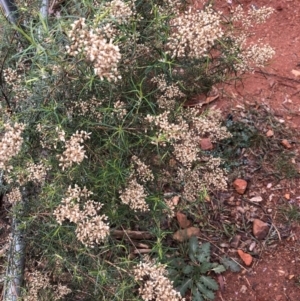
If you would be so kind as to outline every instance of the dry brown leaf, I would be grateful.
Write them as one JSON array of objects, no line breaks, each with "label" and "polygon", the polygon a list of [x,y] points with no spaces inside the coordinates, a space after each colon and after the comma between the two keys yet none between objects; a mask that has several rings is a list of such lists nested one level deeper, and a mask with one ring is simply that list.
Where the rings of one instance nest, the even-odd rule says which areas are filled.
[{"label": "dry brown leaf", "polygon": [[218,94],[214,96],[207,97],[205,101],[205,104],[208,104],[219,98],[219,94]]},{"label": "dry brown leaf", "polygon": [[175,240],[181,242],[188,240],[190,237],[195,236],[199,236],[201,232],[199,228],[194,227],[190,227],[190,228],[179,230],[174,233],[173,238]]},{"label": "dry brown leaf", "polygon": [[176,215],[177,220],[180,227],[184,229],[189,227],[190,225],[191,227],[191,221],[188,220],[186,215],[180,212],[177,212]]}]

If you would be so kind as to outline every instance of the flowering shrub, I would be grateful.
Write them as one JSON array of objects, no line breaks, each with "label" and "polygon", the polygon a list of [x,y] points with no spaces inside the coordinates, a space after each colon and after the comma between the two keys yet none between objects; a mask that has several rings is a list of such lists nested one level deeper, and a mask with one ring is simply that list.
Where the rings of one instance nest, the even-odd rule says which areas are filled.
[{"label": "flowering shrub", "polygon": [[[246,34],[236,30],[240,22],[246,22],[248,31],[252,22],[262,22],[271,14],[267,8],[246,14],[239,6],[226,17],[209,6],[200,11],[193,11],[180,1],[114,1],[85,1],[65,4],[64,8],[52,13],[47,22],[37,16],[36,23],[28,22],[18,30],[19,38],[14,37],[0,49],[3,62],[3,94],[6,100],[0,112],[5,124],[1,135],[0,166],[5,172],[5,187],[10,202],[15,203],[21,196],[20,189],[26,187],[28,201],[23,219],[28,234],[28,256],[42,262],[43,268],[57,272],[51,265],[57,258],[64,259],[59,273],[72,275],[72,280],[65,280],[70,288],[55,294],[62,297],[68,293],[69,300],[122,300],[182,300],[182,296],[175,291],[162,268],[156,273],[153,262],[132,270],[132,249],[137,245],[129,236],[120,241],[112,235],[114,230],[150,231],[157,234],[150,243],[153,253],[157,252],[159,259],[166,259],[165,234],[159,226],[165,220],[170,224],[177,209],[199,201],[202,191],[227,190],[227,178],[220,159],[200,149],[201,138],[209,138],[213,144],[230,136],[223,126],[220,112],[213,110],[201,114],[198,108],[184,108],[184,102],[199,93],[206,93],[217,83],[236,73],[243,72],[264,64],[271,58],[274,52],[270,46],[246,45]],[[146,267],[150,278],[138,292],[126,274],[140,282]],[[11,28],[7,25],[2,34],[9,37]],[[179,198],[179,202],[172,202],[173,195]],[[8,60],[5,51],[13,55]],[[24,17],[29,9],[24,7]]]}]

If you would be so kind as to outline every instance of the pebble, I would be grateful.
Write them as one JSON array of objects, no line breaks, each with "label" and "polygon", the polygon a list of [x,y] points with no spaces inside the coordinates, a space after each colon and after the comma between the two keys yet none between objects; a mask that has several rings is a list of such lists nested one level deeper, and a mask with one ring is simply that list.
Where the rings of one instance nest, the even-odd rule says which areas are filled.
[{"label": "pebble", "polygon": [[253,222],[253,233],[256,238],[260,240],[265,238],[267,235],[269,231],[269,224],[268,224],[264,222],[259,219],[254,219]]},{"label": "pebble", "polygon": [[268,190],[269,189],[272,187],[272,183],[268,183],[267,186]]},{"label": "pebble", "polygon": [[250,266],[253,260],[253,258],[250,254],[246,253],[240,249],[237,251],[240,257],[246,266]]},{"label": "pebble", "polygon": [[252,202],[259,202],[263,201],[263,198],[261,196],[257,196],[252,198],[249,200]]},{"label": "pebble", "polygon": [[249,249],[249,251],[252,252],[256,246],[256,242],[254,241],[250,244]]},{"label": "pebble", "polygon": [[243,194],[244,194],[247,187],[247,182],[245,180],[241,179],[236,179],[233,183],[233,187],[235,188],[236,192],[242,195]]},{"label": "pebble", "polygon": [[287,139],[283,139],[281,142],[282,145],[287,149],[291,149],[292,147],[290,143],[289,143]]},{"label": "pebble", "polygon": [[272,137],[274,134],[273,130],[268,130],[266,134],[267,137]]}]

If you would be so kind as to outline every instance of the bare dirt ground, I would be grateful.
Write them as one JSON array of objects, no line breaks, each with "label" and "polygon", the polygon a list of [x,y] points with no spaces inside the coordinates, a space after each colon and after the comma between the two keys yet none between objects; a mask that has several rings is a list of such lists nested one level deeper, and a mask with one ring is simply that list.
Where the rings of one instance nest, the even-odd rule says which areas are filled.
[{"label": "bare dirt ground", "polygon": [[[254,28],[255,39],[261,38],[275,49],[276,54],[268,66],[251,74],[246,75],[243,81],[230,85],[225,85],[221,88],[223,95],[215,104],[225,112],[230,113],[238,105],[244,106],[245,102],[258,105],[264,104],[273,111],[278,120],[298,133],[300,126],[300,72],[300,48],[300,1],[284,0],[279,1],[265,0],[250,1],[246,0],[232,1],[234,5],[241,4],[247,8],[253,4],[259,7],[266,5],[274,8],[275,12],[267,22]],[[216,301],[265,301],[269,300],[284,301],[295,301],[300,300],[300,224],[279,220],[276,215],[280,212],[278,208],[284,203],[293,204],[298,212],[293,212],[299,215],[300,195],[300,184],[298,179],[280,181],[278,190],[271,188],[267,190],[268,182],[262,177],[256,181],[250,180],[251,184],[247,192],[248,196],[265,190],[264,198],[270,199],[260,204],[271,214],[261,214],[263,220],[270,218],[280,233],[282,237],[269,245],[266,241],[259,241],[260,247],[260,254],[252,254],[255,260],[250,267],[246,267],[242,272],[235,274],[228,272],[223,277],[224,284],[217,295]],[[298,139],[295,135],[292,148],[296,154],[299,152],[300,146]],[[216,1],[216,6],[224,10],[228,9],[226,1]],[[272,187],[277,187],[275,183],[271,183]],[[269,130],[266,126],[265,133]],[[286,233],[282,233],[285,227]]]}]

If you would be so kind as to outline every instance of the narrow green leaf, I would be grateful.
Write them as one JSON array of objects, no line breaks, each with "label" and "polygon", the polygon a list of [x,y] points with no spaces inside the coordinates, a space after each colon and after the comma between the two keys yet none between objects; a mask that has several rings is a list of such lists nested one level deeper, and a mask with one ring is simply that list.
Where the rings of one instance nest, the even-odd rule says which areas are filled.
[{"label": "narrow green leaf", "polygon": [[200,278],[200,281],[207,287],[212,290],[218,290],[218,285],[216,281],[210,277],[202,275]]}]

